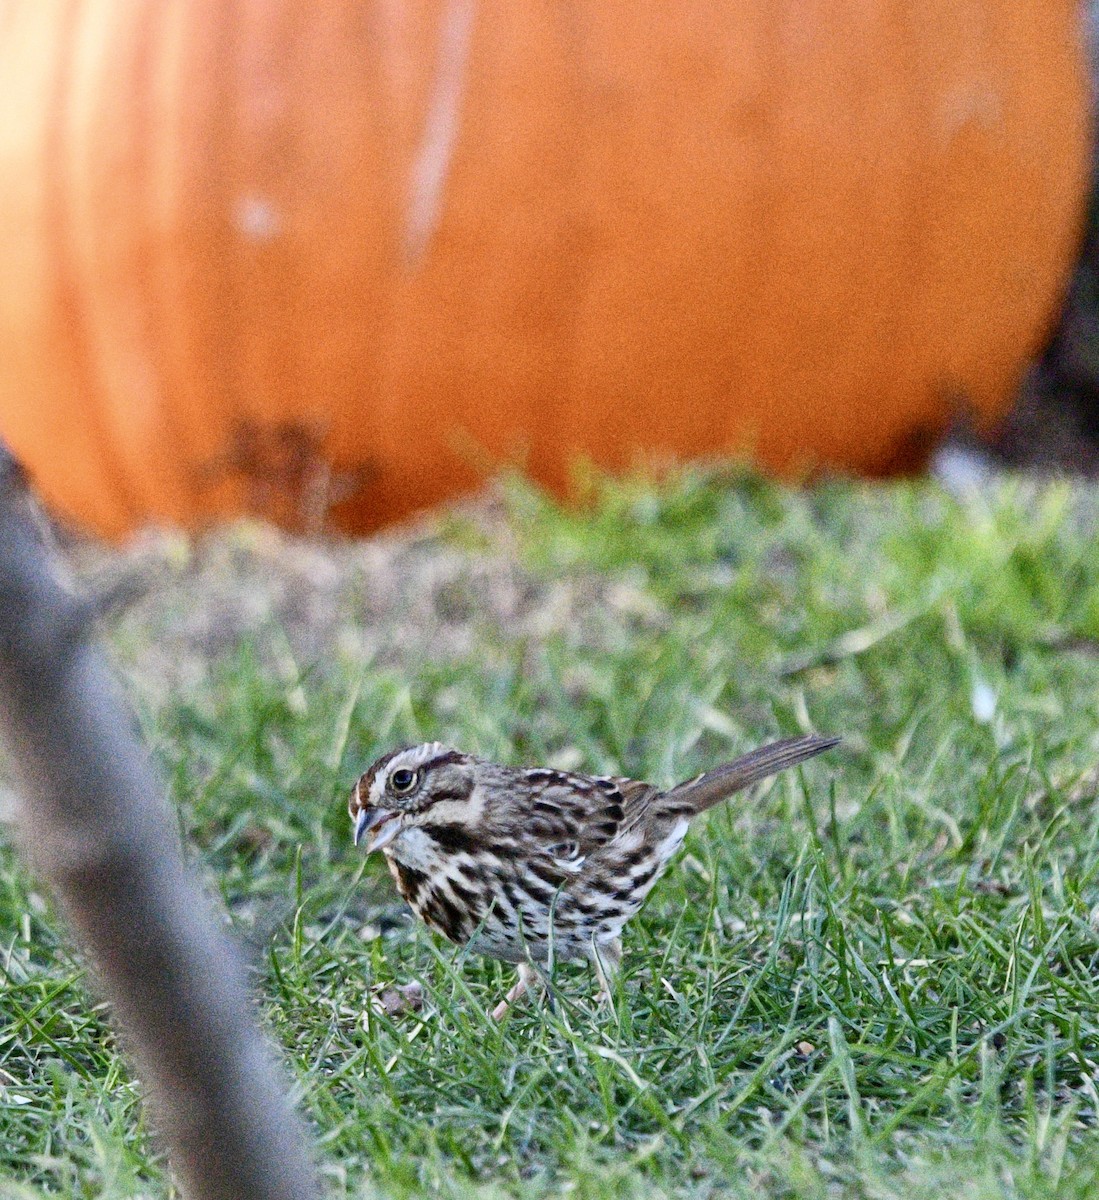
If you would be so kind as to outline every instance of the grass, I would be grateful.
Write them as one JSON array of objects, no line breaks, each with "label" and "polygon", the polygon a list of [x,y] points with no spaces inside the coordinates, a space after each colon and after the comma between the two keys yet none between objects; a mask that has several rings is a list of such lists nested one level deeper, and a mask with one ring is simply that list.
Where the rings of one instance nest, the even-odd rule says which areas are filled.
[{"label": "grass", "polygon": [[[454,515],[425,546],[459,564],[436,600],[465,631],[444,653],[417,636],[367,658],[339,648],[298,661],[295,631],[264,624],[167,693],[141,671],[143,614],[122,620],[110,635],[138,713],[165,772],[195,864],[221,896],[251,957],[264,1019],[281,1046],[315,1131],[331,1195],[478,1196],[1085,1197],[1099,1185],[1099,808],[1096,804],[1099,733],[1099,495],[1089,488],[1002,481],[954,499],[927,482],[876,488],[837,483],[795,493],[736,472],[685,472],[663,483],[592,481],[584,505],[564,511],[522,483],[509,484],[503,520]],[[441,944],[407,920],[382,869],[351,852],[344,803],[348,783],[375,754],[399,741],[438,738],[505,759],[638,774],[666,784],[771,736],[811,728],[845,734],[845,747],[704,820],[631,929],[614,1012],[596,1009],[586,968],[561,968],[556,1009],[523,1008],[498,1028],[484,1014],[511,979],[504,967]],[[171,1194],[163,1160],[143,1123],[139,1095],[62,925],[9,848],[0,853],[0,1195],[133,1197]],[[532,597],[522,620],[500,622],[468,582],[485,562],[502,564]],[[423,1018],[372,1013],[371,988],[417,979],[428,994]]]}]

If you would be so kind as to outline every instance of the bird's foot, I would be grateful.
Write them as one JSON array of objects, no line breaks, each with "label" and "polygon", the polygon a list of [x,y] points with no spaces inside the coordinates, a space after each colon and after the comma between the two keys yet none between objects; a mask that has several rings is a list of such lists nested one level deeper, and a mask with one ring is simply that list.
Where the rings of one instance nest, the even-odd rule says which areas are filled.
[{"label": "bird's foot", "polygon": [[519,976],[516,982],[492,1011],[492,1019],[498,1022],[503,1020],[512,1005],[526,994],[532,985],[540,980],[540,975],[532,965],[524,962],[519,965]]},{"label": "bird's foot", "polygon": [[601,988],[596,996],[596,1003],[614,1009],[612,993],[614,979],[618,972],[622,955],[622,947],[619,938],[598,945],[593,941],[591,949],[591,959]]}]

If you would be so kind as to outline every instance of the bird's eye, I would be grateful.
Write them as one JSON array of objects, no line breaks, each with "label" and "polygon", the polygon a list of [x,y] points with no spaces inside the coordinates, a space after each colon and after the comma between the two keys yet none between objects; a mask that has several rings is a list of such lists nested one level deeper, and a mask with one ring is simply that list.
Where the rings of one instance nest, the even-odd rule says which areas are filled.
[{"label": "bird's eye", "polygon": [[400,794],[406,794],[413,789],[417,781],[418,773],[409,769],[404,768],[394,771],[390,777],[390,784],[393,791]]}]

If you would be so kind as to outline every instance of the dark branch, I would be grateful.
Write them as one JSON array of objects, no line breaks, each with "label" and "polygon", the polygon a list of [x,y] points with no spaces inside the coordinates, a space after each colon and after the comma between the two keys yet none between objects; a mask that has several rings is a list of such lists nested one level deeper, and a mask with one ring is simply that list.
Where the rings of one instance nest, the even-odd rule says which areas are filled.
[{"label": "dark branch", "polygon": [[306,1200],[317,1193],[303,1138],[269,1049],[258,1031],[238,956],[224,934],[217,915],[184,865],[175,826],[160,782],[133,730],[128,712],[87,634],[96,610],[63,588],[52,573],[37,513],[20,468],[0,443],[0,733],[9,749],[22,801],[20,826],[30,861],[55,892],[91,958],[150,1097],[175,1172],[189,1200]]}]

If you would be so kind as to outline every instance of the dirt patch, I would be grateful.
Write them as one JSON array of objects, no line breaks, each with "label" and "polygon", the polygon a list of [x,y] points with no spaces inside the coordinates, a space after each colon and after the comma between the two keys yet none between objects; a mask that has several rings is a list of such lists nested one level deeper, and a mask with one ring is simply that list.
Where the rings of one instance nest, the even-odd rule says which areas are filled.
[{"label": "dirt patch", "polygon": [[150,529],[117,548],[86,540],[68,540],[64,549],[80,587],[102,595],[124,596],[127,602],[104,622],[119,664],[146,689],[161,693],[200,684],[216,660],[250,640],[261,655],[289,660],[298,668],[323,669],[327,661],[397,668],[421,662],[426,653],[439,662],[467,657],[487,644],[505,645],[542,640],[559,633],[596,648],[634,623],[661,621],[651,598],[626,578],[580,571],[548,577],[525,568],[499,497],[491,489],[478,498],[433,517],[367,539],[303,538],[254,521],[232,523],[194,537],[177,532]]}]

